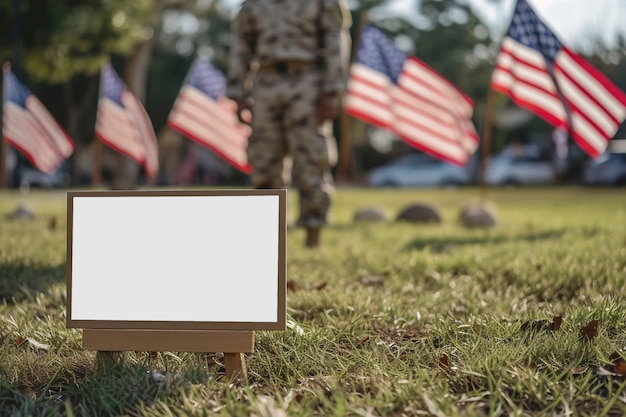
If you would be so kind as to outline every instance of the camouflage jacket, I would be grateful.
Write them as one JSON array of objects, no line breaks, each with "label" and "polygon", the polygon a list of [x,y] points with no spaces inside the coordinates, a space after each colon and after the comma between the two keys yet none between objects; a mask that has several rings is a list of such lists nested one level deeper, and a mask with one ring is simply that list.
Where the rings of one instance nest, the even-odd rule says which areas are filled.
[{"label": "camouflage jacket", "polygon": [[346,73],[349,44],[348,28],[351,24],[351,17],[342,0],[245,0],[233,25],[234,37],[229,60],[227,96],[236,99],[244,97],[247,92],[245,86],[248,75],[255,66],[270,64],[277,61],[292,61],[319,62],[324,71],[321,89],[325,92],[341,92],[345,90]]}]

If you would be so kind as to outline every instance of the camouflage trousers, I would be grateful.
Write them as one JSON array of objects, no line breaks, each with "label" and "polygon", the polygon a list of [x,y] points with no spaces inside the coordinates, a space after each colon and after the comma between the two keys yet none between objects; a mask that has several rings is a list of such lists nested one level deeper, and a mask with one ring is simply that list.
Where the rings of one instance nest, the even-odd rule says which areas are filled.
[{"label": "camouflage trousers", "polygon": [[[336,144],[332,132],[332,123],[328,121],[318,125],[316,118],[316,102],[319,95],[320,71],[313,66],[289,73],[260,70],[256,75],[253,88],[252,133],[249,139],[247,151],[248,160],[253,169],[250,178],[254,188],[286,188],[290,179],[299,191],[299,210],[298,225],[306,227],[321,227],[326,224],[333,190],[333,181],[330,168],[336,161]],[[290,156],[292,165],[290,178],[284,176],[285,162]]]}]

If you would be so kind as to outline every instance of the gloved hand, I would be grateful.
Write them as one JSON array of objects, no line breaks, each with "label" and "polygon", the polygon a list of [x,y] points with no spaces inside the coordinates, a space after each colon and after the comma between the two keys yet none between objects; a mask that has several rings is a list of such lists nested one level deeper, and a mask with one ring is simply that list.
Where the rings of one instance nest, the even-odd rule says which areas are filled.
[{"label": "gloved hand", "polygon": [[316,114],[318,123],[322,123],[327,120],[337,117],[339,110],[338,99],[337,94],[333,93],[323,93],[318,99],[316,109]]}]

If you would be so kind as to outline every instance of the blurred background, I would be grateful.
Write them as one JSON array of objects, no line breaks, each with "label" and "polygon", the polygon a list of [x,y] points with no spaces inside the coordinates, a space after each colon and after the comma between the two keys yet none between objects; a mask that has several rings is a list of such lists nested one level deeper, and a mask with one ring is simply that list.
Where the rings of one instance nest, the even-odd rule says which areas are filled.
[{"label": "blurred background", "polygon": [[[205,185],[246,185],[248,177],[205,148],[166,126],[166,121],[190,67],[199,52],[206,53],[217,68],[226,73],[232,20],[242,2],[237,0],[0,0],[0,59],[11,62],[13,72],[37,96],[76,143],[75,151],[56,173],[45,174],[32,167],[27,159],[13,148],[5,147],[7,187],[81,187],[94,185],[115,188],[133,188],[147,183],[141,166],[105,146],[100,156],[95,147],[95,123],[99,90],[100,70],[108,59],[131,90],[144,104],[158,138],[160,171],[155,185],[172,186]],[[347,2],[351,12],[353,37],[365,15],[394,41],[398,48],[430,65],[474,100],[474,123],[479,134],[483,132],[490,79],[501,40],[509,24],[514,0],[401,0],[391,1],[351,0]],[[551,184],[626,185],[626,128],[623,123],[605,154],[593,161],[571,141],[562,142],[562,134],[534,115],[512,104],[504,95],[494,95],[493,136],[488,150],[490,171],[484,181],[496,185]],[[422,155],[391,133],[351,118],[348,127],[350,146],[348,175],[339,181],[374,186],[459,186],[479,183],[481,148],[464,167],[454,166]],[[626,0],[535,0],[531,3],[558,35],[626,92],[626,32],[622,21],[626,14]],[[342,131],[338,120],[335,133],[341,147]]]}]

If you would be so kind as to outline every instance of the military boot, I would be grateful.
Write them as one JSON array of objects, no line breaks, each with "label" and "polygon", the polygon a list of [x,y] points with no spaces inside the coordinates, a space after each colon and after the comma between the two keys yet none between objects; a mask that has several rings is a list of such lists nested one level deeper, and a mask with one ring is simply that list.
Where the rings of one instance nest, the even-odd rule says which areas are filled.
[{"label": "military boot", "polygon": [[314,248],[319,246],[320,242],[320,236],[321,228],[307,227],[306,230],[306,242],[305,244],[307,248]]}]

